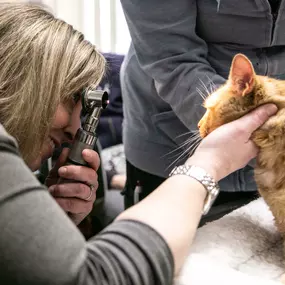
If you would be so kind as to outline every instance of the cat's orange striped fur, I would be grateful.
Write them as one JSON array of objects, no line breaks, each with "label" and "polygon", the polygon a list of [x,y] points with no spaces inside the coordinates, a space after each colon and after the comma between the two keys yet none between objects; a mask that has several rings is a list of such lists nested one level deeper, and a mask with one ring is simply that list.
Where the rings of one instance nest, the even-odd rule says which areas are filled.
[{"label": "cat's orange striped fur", "polygon": [[253,67],[249,59],[242,54],[238,54],[233,59],[229,77],[225,85],[221,87],[206,99],[204,105],[207,110],[205,114],[199,123],[200,134],[203,138],[212,131],[221,125],[234,120],[240,117],[260,105],[267,103],[273,103],[277,105],[278,109],[277,114],[272,117],[259,129],[253,133],[252,139],[260,149],[257,159],[257,165],[255,169],[255,177],[259,192],[267,203],[275,218],[276,225],[284,239],[285,237],[285,81],[273,79],[265,76],[256,75]]}]

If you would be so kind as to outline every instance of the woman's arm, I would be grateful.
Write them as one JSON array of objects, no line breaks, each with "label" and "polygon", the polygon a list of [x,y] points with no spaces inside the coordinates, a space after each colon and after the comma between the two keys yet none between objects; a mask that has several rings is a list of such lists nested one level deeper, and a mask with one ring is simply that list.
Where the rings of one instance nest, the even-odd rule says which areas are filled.
[{"label": "woman's arm", "polygon": [[[55,284],[105,284],[168,285],[172,284],[174,264],[173,255],[177,272],[181,266],[187,254],[197,227],[206,193],[202,186],[197,182],[188,177],[178,176],[170,178],[142,202],[121,214],[117,220],[98,235],[87,243],[76,227],[57,204],[44,187],[40,185],[18,154],[14,140],[6,134],[0,126],[0,224],[1,231],[0,238],[0,279],[3,284]],[[196,153],[188,162],[203,167],[218,180],[224,176],[242,166],[258,152],[249,139],[251,132],[263,123],[274,111],[268,107],[263,107],[244,118],[220,128],[214,132],[205,139]],[[205,158],[210,162],[215,162],[205,164]],[[243,152],[237,153],[237,148]],[[228,161],[229,155],[233,158]]]},{"label": "woman's arm", "polygon": [[[151,194],[138,204],[127,210],[120,215],[117,219],[132,219],[140,221],[149,225],[155,229],[165,239],[173,254],[177,273],[183,264],[188,253],[200,219],[205,198],[207,193],[204,187],[194,179],[184,175],[176,175],[168,179]],[[272,115],[277,111],[275,105],[268,105],[259,108],[251,113],[236,121],[223,126],[218,129],[205,138],[195,153],[186,163],[202,167],[207,172],[217,181],[223,178],[234,171],[246,165],[249,160],[256,156],[257,150],[254,144],[250,139],[251,133],[259,127]]]},{"label": "woman's arm", "polygon": [[171,284],[174,265],[171,253],[165,241],[149,226],[136,221],[118,221],[107,228],[87,243],[75,225],[53,199],[45,187],[40,184],[19,156],[15,142],[4,130],[0,124],[0,227],[1,231],[0,238],[0,284],[40,285],[45,284],[61,285],[66,284],[81,284],[135,285],[164,285]]}]

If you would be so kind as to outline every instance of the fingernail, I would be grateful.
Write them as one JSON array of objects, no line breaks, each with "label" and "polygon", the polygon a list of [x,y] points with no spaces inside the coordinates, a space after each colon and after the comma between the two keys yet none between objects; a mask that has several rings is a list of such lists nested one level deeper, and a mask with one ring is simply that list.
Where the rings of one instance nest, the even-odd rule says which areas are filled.
[{"label": "fingernail", "polygon": [[89,149],[84,149],[83,152],[84,155],[88,157],[91,157],[91,153]]},{"label": "fingernail", "polygon": [[276,105],[272,104],[270,104],[269,106],[268,104],[267,111],[268,115],[271,115],[275,114],[278,109]]},{"label": "fingernail", "polygon": [[65,167],[61,167],[61,169],[60,167],[58,171],[60,175],[62,174],[66,174],[67,172],[67,168]]},{"label": "fingernail", "polygon": [[53,192],[55,188],[55,185],[51,186],[47,189],[51,192]]}]

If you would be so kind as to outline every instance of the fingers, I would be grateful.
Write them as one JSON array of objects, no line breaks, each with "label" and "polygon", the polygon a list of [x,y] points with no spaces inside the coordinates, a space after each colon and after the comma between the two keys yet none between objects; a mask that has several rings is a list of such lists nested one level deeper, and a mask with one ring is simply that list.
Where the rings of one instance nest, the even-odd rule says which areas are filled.
[{"label": "fingers", "polygon": [[251,112],[250,113],[235,121],[234,124],[238,125],[238,126],[243,128],[248,134],[248,138],[251,136],[252,132],[259,128],[260,126],[268,120],[270,116],[274,115],[277,111],[277,109],[276,105],[272,104],[268,104],[261,106]]},{"label": "fingers", "polygon": [[69,212],[73,214],[85,214],[85,216],[92,211],[94,201],[85,201],[80,199],[74,198],[55,198],[56,201],[59,205],[65,212]]},{"label": "fingers", "polygon": [[88,168],[90,167],[72,165],[68,165],[68,166],[61,167],[58,171],[61,178],[63,178],[71,180],[81,181],[85,183],[91,184],[93,185],[97,183],[98,176],[94,169]]},{"label": "fingers", "polygon": [[96,196],[95,194],[98,187],[98,182],[92,185],[94,186],[94,190],[91,189],[88,185],[81,183],[70,183],[60,184],[54,185],[49,188],[49,191],[52,196],[56,198],[76,198],[89,201],[95,201]]},{"label": "fingers", "polygon": [[88,164],[88,165],[96,171],[97,171],[100,165],[100,159],[98,154],[93,150],[88,149],[84,149],[82,153],[83,158]]},{"label": "fingers", "polygon": [[69,153],[70,149],[68,148],[63,148],[63,149],[53,168],[51,169],[50,173],[51,175],[55,175],[56,174],[57,176],[58,169],[65,163]]},{"label": "fingers", "polygon": [[100,160],[98,155],[95,151],[87,149],[85,149],[82,153],[84,159],[88,164],[90,167],[74,165],[67,165],[59,168],[58,171],[59,174],[62,178],[76,180],[89,183],[90,184],[94,184],[97,180],[98,177],[96,172],[98,169],[100,164]]}]

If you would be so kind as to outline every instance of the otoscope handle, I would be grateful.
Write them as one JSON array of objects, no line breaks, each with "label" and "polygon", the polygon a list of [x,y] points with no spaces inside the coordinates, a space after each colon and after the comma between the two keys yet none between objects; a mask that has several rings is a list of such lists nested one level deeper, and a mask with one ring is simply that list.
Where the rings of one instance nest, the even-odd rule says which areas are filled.
[{"label": "otoscope handle", "polygon": [[[94,149],[97,140],[96,131],[101,113],[102,110],[106,108],[109,102],[108,99],[108,93],[105,91],[88,89],[84,91],[82,98],[82,105],[84,113],[87,113],[88,115],[84,123],[82,128],[79,128],[77,132],[66,162],[65,165],[74,165],[89,166],[87,162],[83,159],[82,154],[83,149]],[[63,178],[59,178],[59,183],[63,182]]]},{"label": "otoscope handle", "polygon": [[[85,149],[94,149],[97,140],[97,136],[86,131],[80,128],[77,132],[75,138],[75,139],[71,148],[67,159],[65,165],[78,165],[85,166],[89,167],[88,163],[83,159],[82,155],[82,151]],[[71,180],[64,179],[60,177],[58,181],[58,184],[65,183],[71,183],[75,181]]]},{"label": "otoscope handle", "polygon": [[94,149],[95,144],[97,140],[97,136],[86,131],[80,128],[77,132],[75,138],[74,142],[71,148],[69,155],[67,159],[67,164],[80,165],[84,166],[88,166],[88,163],[83,159],[82,155],[82,151],[85,149]]}]

